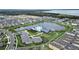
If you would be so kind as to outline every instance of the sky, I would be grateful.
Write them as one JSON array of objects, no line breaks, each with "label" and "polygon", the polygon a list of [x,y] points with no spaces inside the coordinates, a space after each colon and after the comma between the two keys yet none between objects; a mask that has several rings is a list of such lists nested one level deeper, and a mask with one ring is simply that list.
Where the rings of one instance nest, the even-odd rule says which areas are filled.
[{"label": "sky", "polygon": [[79,2],[78,3],[79,0],[0,0],[0,9],[72,9],[77,8],[75,9],[79,8],[79,4],[78,6]]}]

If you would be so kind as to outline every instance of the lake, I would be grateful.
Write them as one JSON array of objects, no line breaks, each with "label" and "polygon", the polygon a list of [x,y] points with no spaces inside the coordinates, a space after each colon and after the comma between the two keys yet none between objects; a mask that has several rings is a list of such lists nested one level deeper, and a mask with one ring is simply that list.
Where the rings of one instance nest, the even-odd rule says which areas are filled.
[{"label": "lake", "polygon": [[67,9],[54,9],[50,11],[44,11],[47,13],[58,13],[63,14],[72,15],[79,16],[79,9],[69,9],[71,10]]}]

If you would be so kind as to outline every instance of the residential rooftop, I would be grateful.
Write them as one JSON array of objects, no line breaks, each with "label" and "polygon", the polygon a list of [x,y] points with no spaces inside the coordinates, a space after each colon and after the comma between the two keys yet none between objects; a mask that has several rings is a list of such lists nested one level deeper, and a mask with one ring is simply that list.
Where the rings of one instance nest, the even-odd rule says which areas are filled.
[{"label": "residential rooftop", "polygon": [[32,43],[32,42],[29,37],[27,33],[25,32],[21,32],[21,38],[23,43],[28,44]]},{"label": "residential rooftop", "polygon": [[33,37],[32,40],[34,43],[38,43],[42,42],[42,38],[38,37]]}]

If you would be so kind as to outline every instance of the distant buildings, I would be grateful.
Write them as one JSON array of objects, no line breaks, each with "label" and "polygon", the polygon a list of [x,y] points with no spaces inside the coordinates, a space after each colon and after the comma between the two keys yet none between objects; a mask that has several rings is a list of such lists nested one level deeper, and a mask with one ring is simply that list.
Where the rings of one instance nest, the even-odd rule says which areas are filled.
[{"label": "distant buildings", "polygon": [[2,28],[8,26],[13,26],[22,24],[35,22],[44,20],[42,18],[42,17],[35,16],[23,15],[19,15],[17,16],[3,16],[3,20],[1,17],[0,20],[0,28]]},{"label": "distant buildings", "polygon": [[8,26],[13,26],[22,24],[35,22],[43,21],[44,19],[44,22],[46,18],[47,19],[50,21],[62,22],[66,20],[67,19],[62,19],[56,18],[45,16],[39,17],[41,16],[36,16],[24,15],[20,15],[16,16],[0,16],[3,18],[0,18],[0,27],[2,28]]}]

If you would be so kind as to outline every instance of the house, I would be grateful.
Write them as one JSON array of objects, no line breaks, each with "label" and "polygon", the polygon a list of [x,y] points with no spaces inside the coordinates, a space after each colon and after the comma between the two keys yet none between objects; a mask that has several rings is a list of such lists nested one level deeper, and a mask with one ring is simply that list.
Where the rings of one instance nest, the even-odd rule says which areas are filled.
[{"label": "house", "polygon": [[34,43],[39,43],[43,41],[42,38],[38,37],[33,37],[32,40]]},{"label": "house", "polygon": [[28,44],[32,43],[32,42],[27,33],[26,32],[22,32],[21,34],[21,38],[23,43]]}]

